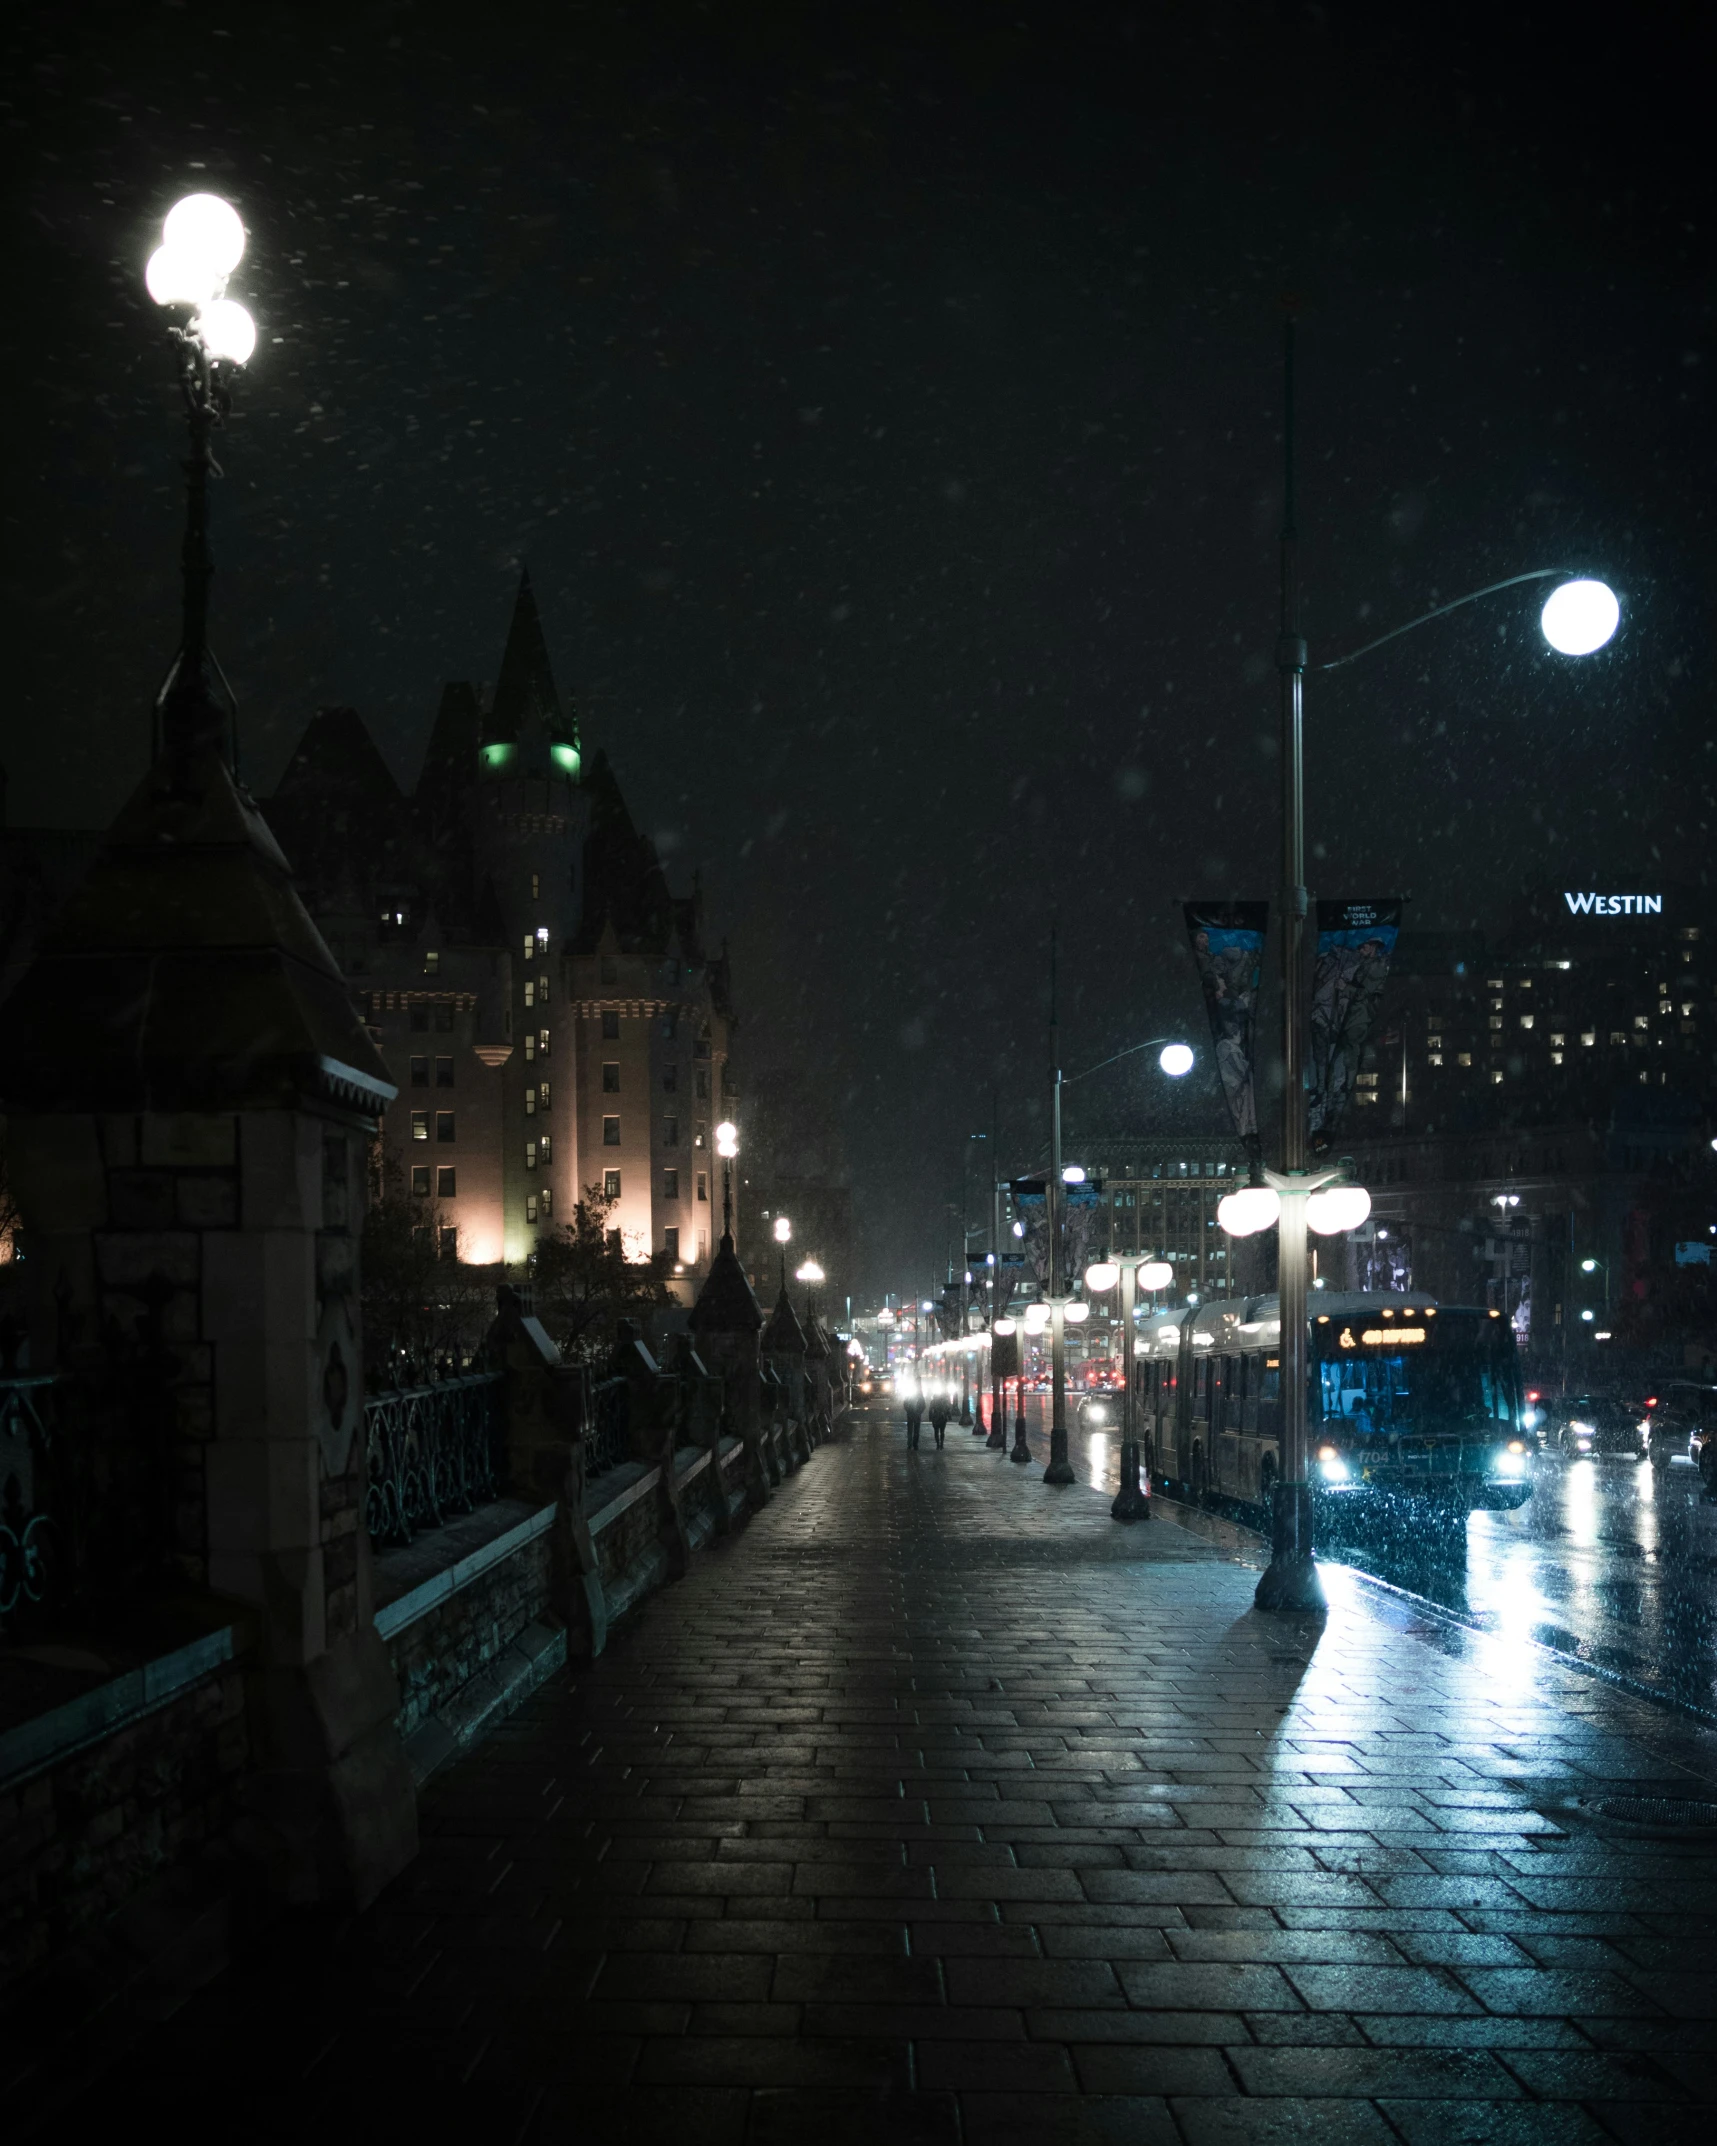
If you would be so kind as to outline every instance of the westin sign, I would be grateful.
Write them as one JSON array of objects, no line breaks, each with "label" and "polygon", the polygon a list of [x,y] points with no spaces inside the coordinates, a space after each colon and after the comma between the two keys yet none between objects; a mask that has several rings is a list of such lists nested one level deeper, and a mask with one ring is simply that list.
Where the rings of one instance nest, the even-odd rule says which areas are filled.
[{"label": "westin sign", "polygon": [[1564,891],[1564,899],[1571,914],[1608,916],[1662,914],[1663,895],[1627,894],[1622,895]]}]

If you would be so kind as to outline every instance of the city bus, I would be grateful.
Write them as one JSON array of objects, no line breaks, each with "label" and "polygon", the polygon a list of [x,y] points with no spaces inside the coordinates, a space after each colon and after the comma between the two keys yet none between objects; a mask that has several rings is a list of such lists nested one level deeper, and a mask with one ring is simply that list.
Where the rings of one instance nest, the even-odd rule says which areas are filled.
[{"label": "city bus", "polygon": [[[1308,1306],[1308,1473],[1320,1504],[1404,1499],[1461,1517],[1475,1509],[1515,1510],[1533,1493],[1533,1440],[1525,1427],[1514,1332],[1494,1309],[1442,1305],[1423,1294],[1312,1292]],[[1153,1481],[1194,1501],[1214,1496],[1268,1509],[1280,1470],[1279,1304],[1274,1295],[1202,1303],[1143,1320],[1138,1351],[1141,1432]]]}]

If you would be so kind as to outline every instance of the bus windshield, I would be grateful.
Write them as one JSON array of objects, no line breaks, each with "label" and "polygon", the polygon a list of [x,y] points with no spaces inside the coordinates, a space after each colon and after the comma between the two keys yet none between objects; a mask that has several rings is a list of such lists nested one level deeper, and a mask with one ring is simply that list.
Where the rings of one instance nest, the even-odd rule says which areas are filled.
[{"label": "bus windshield", "polygon": [[1325,1359],[1316,1365],[1323,1422],[1344,1425],[1357,1435],[1417,1428],[1476,1429],[1513,1423],[1515,1400],[1514,1366],[1510,1358],[1489,1347],[1456,1347],[1425,1353],[1369,1351]]}]

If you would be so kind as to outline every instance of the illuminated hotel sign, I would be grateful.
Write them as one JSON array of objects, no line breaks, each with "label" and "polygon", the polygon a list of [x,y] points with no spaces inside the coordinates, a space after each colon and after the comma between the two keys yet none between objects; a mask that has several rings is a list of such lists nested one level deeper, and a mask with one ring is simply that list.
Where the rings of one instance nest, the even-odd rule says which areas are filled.
[{"label": "illuminated hotel sign", "polygon": [[1612,916],[1627,915],[1654,915],[1663,913],[1663,895],[1578,893],[1565,891],[1563,897],[1571,914]]}]

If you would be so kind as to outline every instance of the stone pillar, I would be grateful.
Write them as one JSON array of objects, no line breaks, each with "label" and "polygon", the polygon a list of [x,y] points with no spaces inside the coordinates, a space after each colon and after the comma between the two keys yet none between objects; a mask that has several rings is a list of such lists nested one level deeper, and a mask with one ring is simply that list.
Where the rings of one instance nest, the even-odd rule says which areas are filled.
[{"label": "stone pillar", "polygon": [[624,1377],[628,1390],[632,1457],[659,1471],[657,1498],[658,1537],[666,1557],[671,1578],[683,1578],[690,1565],[690,1544],[679,1500],[675,1461],[677,1414],[672,1380],[665,1376],[631,1320],[617,1321],[617,1338],[606,1367],[606,1375]]},{"label": "stone pillar", "polygon": [[273,1888],[293,1899],[367,1902],[417,1851],[415,1791],[394,1721],[400,1694],[373,1619],[367,1534],[358,1249],[368,1137],[394,1090],[267,828],[223,761],[220,723],[178,709],[166,750],[115,822],[93,866],[4,1008],[0,1088],[26,1255],[18,1273],[34,1368],[66,1373],[77,1431],[97,1452],[85,1535],[95,1614],[144,1617],[149,1595],[192,1597],[244,1630],[253,1766],[240,1838]]},{"label": "stone pillar", "polygon": [[758,1338],[764,1317],[736,1255],[731,1233],[724,1232],[709,1274],[687,1319],[699,1355],[723,1381],[726,1416],[744,1448],[746,1495],[754,1510],[767,1502],[771,1489],[760,1409]]},{"label": "stone pillar", "polygon": [[780,1444],[784,1461],[790,1464],[806,1460],[810,1451],[809,1408],[806,1373],[806,1336],[792,1307],[783,1282],[778,1300],[760,1340],[765,1360],[781,1383],[782,1401],[779,1417]]},{"label": "stone pillar", "polygon": [[834,1406],[830,1375],[834,1354],[831,1339],[814,1312],[808,1312],[806,1324],[805,1362],[811,1435],[813,1443],[820,1443],[831,1434],[834,1420]]}]

